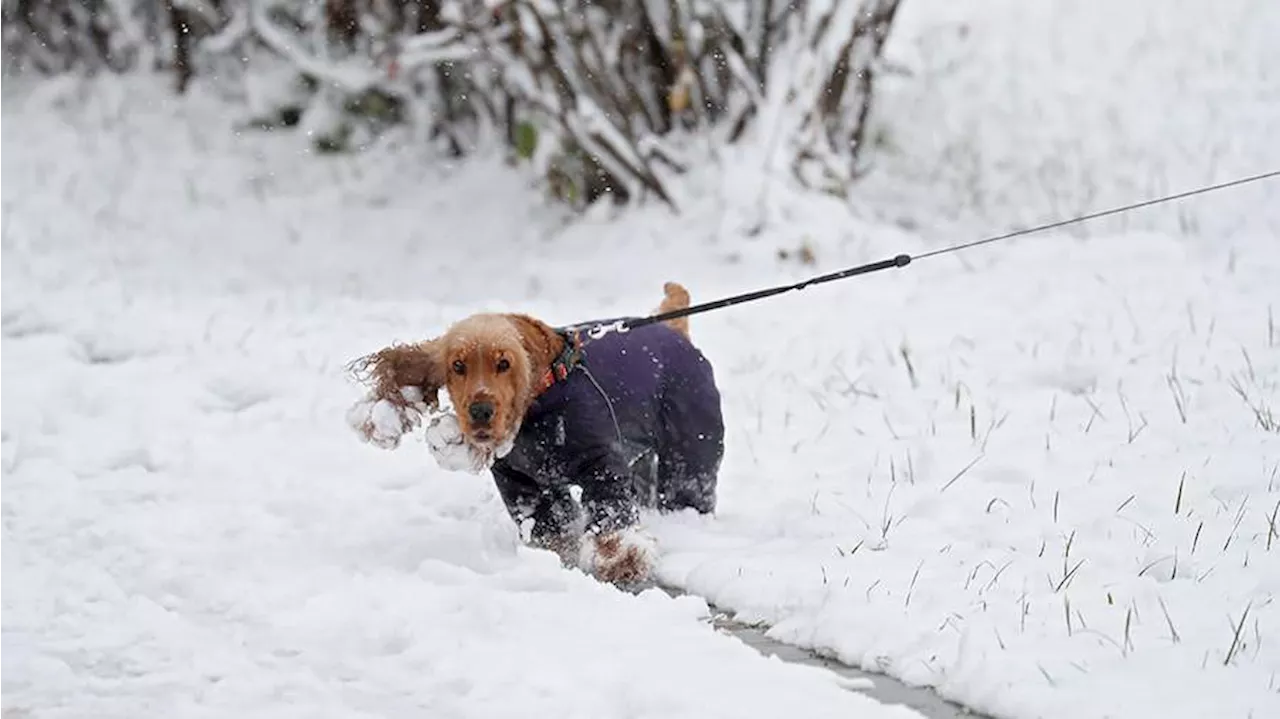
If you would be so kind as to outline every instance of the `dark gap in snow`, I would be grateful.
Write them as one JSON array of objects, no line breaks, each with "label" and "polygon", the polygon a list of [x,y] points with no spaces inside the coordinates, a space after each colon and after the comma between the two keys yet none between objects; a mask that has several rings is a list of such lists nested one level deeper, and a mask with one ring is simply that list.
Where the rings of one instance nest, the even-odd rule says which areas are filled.
[{"label": "dark gap in snow", "polygon": [[[732,613],[719,608],[703,597],[712,613],[712,626],[717,630],[735,637],[762,655],[776,657],[783,662],[826,669],[840,677],[842,686],[852,691],[859,691],[884,704],[907,706],[929,719],[991,719],[984,715],[941,697],[929,688],[910,686],[890,676],[864,671],[812,650],[805,649],[779,641],[767,636],[768,627],[743,623],[734,619]],[[661,586],[661,590],[674,597],[690,594],[674,587]]]}]

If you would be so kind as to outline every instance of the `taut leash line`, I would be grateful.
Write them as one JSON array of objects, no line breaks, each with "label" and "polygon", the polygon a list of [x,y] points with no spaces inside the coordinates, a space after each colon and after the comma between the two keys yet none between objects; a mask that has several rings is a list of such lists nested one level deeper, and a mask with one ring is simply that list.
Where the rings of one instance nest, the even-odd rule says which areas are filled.
[{"label": "taut leash line", "polygon": [[735,305],[770,297],[787,292],[802,290],[814,285],[835,281],[895,267],[904,267],[912,261],[912,257],[906,254],[900,254],[895,257],[815,277],[796,283],[764,289],[725,298],[626,322],[623,329],[629,329],[711,311]]},{"label": "taut leash line", "polygon": [[888,269],[905,267],[911,262],[1088,221],[1264,180],[1280,177],[1280,169],[1234,180],[1053,222],[934,250],[917,255],[900,254],[890,258],[822,275],[798,282],[754,291],[632,320],[621,320],[607,324],[593,326],[586,331],[594,338],[614,331],[621,332],[652,324],[690,316],[763,299],[792,291],[803,290],[812,286]]},{"label": "taut leash line", "polygon": [[1280,170],[1276,170],[1166,196],[1049,223],[932,251],[918,255],[914,259],[918,260],[937,255],[953,252],[1013,238],[1114,215],[1211,192],[1273,178],[1280,176]]}]

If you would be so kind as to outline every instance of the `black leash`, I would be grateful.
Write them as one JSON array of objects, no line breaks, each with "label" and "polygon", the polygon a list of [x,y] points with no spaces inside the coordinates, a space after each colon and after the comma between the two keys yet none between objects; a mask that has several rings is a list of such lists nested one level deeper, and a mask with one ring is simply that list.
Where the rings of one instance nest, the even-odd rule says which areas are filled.
[{"label": "black leash", "polygon": [[803,290],[811,286],[892,268],[900,268],[919,260],[1100,218],[1280,176],[1280,169],[1179,193],[1006,233],[966,243],[950,246],[916,255],[900,254],[891,258],[822,275],[795,283],[750,292],[645,317],[591,326],[586,332],[593,337],[599,337],[613,331],[623,332],[648,325],[712,311],[793,291]]}]

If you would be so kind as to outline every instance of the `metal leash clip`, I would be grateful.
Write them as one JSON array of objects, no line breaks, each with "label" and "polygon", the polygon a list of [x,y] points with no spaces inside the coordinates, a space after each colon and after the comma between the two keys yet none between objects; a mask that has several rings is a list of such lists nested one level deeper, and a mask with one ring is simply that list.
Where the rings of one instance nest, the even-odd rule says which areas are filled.
[{"label": "metal leash clip", "polygon": [[629,329],[624,320],[617,320],[611,323],[596,324],[587,331],[588,336],[593,339],[598,339],[611,332],[626,333]]}]

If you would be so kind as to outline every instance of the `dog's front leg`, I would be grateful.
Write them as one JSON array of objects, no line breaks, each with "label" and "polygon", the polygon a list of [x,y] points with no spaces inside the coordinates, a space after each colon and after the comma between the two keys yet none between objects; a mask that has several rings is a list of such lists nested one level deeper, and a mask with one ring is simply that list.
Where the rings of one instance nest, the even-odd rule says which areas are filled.
[{"label": "dog's front leg", "polygon": [[587,530],[579,553],[579,566],[600,580],[621,586],[632,586],[649,582],[657,555],[656,542],[640,527],[634,483],[615,453],[604,456],[592,470],[582,473],[582,506],[587,519]]},{"label": "dog's front leg", "polygon": [[582,543],[582,536],[574,533],[566,533],[562,534],[550,534],[538,536],[531,538],[529,544],[533,547],[550,551],[554,553],[560,558],[562,566],[566,568],[573,568],[579,565]]},{"label": "dog's front leg", "polygon": [[566,566],[577,566],[583,531],[582,511],[566,486],[543,486],[531,477],[502,463],[491,466],[492,477],[509,515],[520,531],[521,540],[532,547],[554,551]]}]

